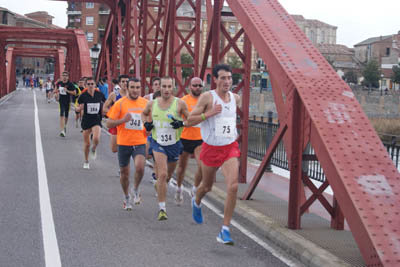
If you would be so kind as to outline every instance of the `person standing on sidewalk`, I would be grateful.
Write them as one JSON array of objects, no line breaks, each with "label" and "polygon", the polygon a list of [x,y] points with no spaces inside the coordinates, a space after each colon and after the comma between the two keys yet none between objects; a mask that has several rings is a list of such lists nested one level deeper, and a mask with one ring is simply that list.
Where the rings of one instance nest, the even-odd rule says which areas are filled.
[{"label": "person standing on sidewalk", "polygon": [[143,122],[141,114],[145,108],[148,101],[140,96],[141,90],[141,84],[139,80],[135,78],[131,78],[128,83],[127,96],[121,98],[113,105],[107,115],[109,119],[107,122],[107,127],[112,128],[117,126],[118,161],[119,159],[120,173],[120,181],[125,198],[123,204],[123,209],[128,210],[132,210],[131,197],[129,193],[130,157],[133,157],[135,168],[135,176],[134,185],[132,189],[133,197],[133,201],[136,205],[140,204],[141,200],[139,189],[140,183],[144,174],[145,162],[145,156],[146,134],[143,127]]},{"label": "person standing on sidewalk", "polygon": [[69,81],[69,73],[65,71],[62,74],[62,79],[56,83],[56,89],[55,93],[57,98],[59,102],[60,114],[60,128],[61,130],[60,135],[61,137],[65,137],[66,133],[66,127],[67,125],[70,106],[71,97],[69,96],[76,94],[75,87],[72,82]]},{"label": "person standing on sidewalk", "polygon": [[[177,189],[175,195],[175,201],[177,205],[182,205],[183,199],[182,183],[184,179],[188,161],[189,156],[194,154],[198,167],[195,176],[194,184],[191,193],[193,197],[201,181],[202,176],[201,173],[201,166],[200,155],[202,140],[200,129],[200,124],[192,127],[184,127],[181,137],[181,141],[183,145],[183,151],[179,158],[178,162],[177,173]],[[185,102],[188,107],[189,113],[193,110],[202,92],[203,84],[202,79],[195,77],[191,79],[189,86],[190,90],[189,94],[181,98]]]},{"label": "person standing on sidewalk", "polygon": [[187,118],[189,113],[185,102],[173,95],[174,83],[172,77],[163,77],[161,80],[161,97],[149,102],[142,114],[142,118],[145,123],[145,127],[147,131],[152,130],[152,137],[150,143],[150,147],[153,153],[155,161],[155,165],[157,176],[157,181],[156,183],[159,206],[158,220],[167,220],[166,203],[167,183],[171,177],[175,169],[178,159],[183,147],[180,138],[184,123],[181,119],[182,115]]},{"label": "person standing on sidewalk", "polygon": [[[84,148],[84,156],[85,160],[83,166],[84,169],[89,169],[89,151],[92,160],[95,160],[97,156],[96,150],[98,143],[99,145],[101,131],[102,109],[103,104],[106,100],[103,94],[99,90],[95,90],[95,86],[96,84],[93,78],[87,78],[86,82],[87,90],[79,96],[78,101],[79,106],[78,111],[83,110],[83,115],[82,119],[81,126],[83,130]],[[90,136],[93,133],[92,143],[91,145]]]},{"label": "person standing on sidewalk", "polygon": [[232,84],[232,70],[230,66],[225,64],[218,64],[213,69],[213,78],[216,85],[216,89],[202,94],[196,106],[188,118],[188,124],[195,124],[201,121],[201,134],[204,141],[201,148],[200,158],[202,162],[202,182],[198,188],[195,196],[192,200],[192,215],[195,222],[199,224],[203,222],[201,207],[201,199],[211,190],[217,170],[221,167],[227,188],[227,196],[225,201],[223,225],[221,230],[217,237],[217,241],[224,244],[233,245],[233,241],[231,237],[229,227],[233,214],[236,203],[238,184],[239,161],[240,153],[237,141],[236,119],[237,115],[236,109],[240,106],[241,101],[239,95],[230,92]]}]

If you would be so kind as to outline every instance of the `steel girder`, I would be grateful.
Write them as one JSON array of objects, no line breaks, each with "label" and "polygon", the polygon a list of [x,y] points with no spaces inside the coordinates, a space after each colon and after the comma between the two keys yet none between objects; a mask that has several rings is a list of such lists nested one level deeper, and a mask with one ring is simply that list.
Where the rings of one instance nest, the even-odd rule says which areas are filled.
[{"label": "steel girder", "polygon": [[[66,68],[70,73],[71,80],[77,80],[83,76],[91,76],[91,67],[89,53],[86,38],[81,30],[50,29],[34,28],[13,27],[7,26],[0,26],[0,62],[5,62],[5,52],[4,48],[8,45],[14,44],[35,45],[42,43],[51,44],[48,46],[65,46],[67,49]],[[7,81],[10,77],[6,77],[5,64],[1,63],[0,66],[0,78],[1,86],[0,97],[6,95]]]},{"label": "steel girder", "polygon": [[[319,160],[325,172],[327,179],[335,194],[331,215],[337,217],[333,222],[339,229],[342,221],[342,211],[348,223],[355,239],[368,266],[399,266],[400,262],[400,204],[400,175],[390,159],[379,138],[348,85],[337,75],[324,58],[312,44],[290,16],[276,0],[259,0],[255,1],[239,0],[227,0],[233,12],[243,26],[252,43],[268,66],[273,88],[274,96],[281,125],[280,138],[286,133],[284,141],[290,161],[290,186],[288,227],[292,229],[300,229],[300,219],[306,205],[301,202],[301,185],[307,178],[303,177],[302,164],[305,160]],[[309,143],[314,149],[317,156],[313,159],[302,154]],[[260,178],[256,176],[244,198],[249,198]],[[325,183],[320,189],[314,188],[314,195],[320,195],[327,186]],[[263,159],[263,164],[268,162],[271,155],[272,147]],[[276,137],[274,145],[280,140]],[[336,209],[339,204],[342,210]]]}]

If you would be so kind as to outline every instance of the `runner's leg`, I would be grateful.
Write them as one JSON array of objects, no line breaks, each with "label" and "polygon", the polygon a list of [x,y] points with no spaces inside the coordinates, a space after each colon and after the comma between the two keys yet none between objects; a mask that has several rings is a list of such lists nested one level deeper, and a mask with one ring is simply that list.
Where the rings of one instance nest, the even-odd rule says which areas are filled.
[{"label": "runner's leg", "polygon": [[222,171],[225,178],[225,182],[227,187],[227,196],[225,201],[224,210],[224,221],[223,223],[225,226],[229,226],[234,210],[236,203],[237,194],[238,186],[238,181],[239,163],[238,158],[231,158],[224,162],[222,166]]}]

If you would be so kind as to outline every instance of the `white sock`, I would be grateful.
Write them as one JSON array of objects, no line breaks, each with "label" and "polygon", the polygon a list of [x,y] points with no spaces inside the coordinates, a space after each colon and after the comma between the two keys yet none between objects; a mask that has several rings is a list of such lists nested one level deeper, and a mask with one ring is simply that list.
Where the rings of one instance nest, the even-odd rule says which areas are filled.
[{"label": "white sock", "polygon": [[128,200],[130,199],[130,195],[128,194],[129,195],[125,195],[125,199]]},{"label": "white sock", "polygon": [[166,211],[166,203],[164,202],[159,202],[159,209],[162,210]]},{"label": "white sock", "polygon": [[221,231],[225,230],[229,232],[230,230],[228,226],[223,225]]},{"label": "white sock", "polygon": [[199,205],[196,203],[196,199],[197,198],[193,197],[194,201],[193,202],[195,206],[195,207],[200,208],[201,206],[201,201]]},{"label": "white sock", "polygon": [[197,187],[193,186],[192,188],[192,192],[196,193],[197,191]]},{"label": "white sock", "polygon": [[177,187],[177,192],[181,192],[182,188],[182,186],[178,186],[180,187]]}]

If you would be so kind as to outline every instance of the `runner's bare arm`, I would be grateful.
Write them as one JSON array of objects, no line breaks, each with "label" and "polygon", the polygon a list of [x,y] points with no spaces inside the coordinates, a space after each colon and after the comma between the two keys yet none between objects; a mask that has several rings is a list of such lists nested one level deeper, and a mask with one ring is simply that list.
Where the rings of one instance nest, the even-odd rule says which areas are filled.
[{"label": "runner's bare arm", "polygon": [[238,94],[234,94],[234,95],[236,102],[238,108],[241,108],[242,107],[242,103],[241,98]]},{"label": "runner's bare arm", "polygon": [[[189,111],[187,105],[183,100],[179,99],[178,100],[178,113],[180,117],[188,118],[189,116]],[[186,126],[186,122],[185,120],[185,124]]]},{"label": "runner's bare arm", "polygon": [[84,108],[84,104],[79,104],[76,108],[76,112],[81,112]]},{"label": "runner's bare arm", "polygon": [[148,101],[150,102],[147,102],[146,106],[142,113],[141,112],[142,121],[145,122],[150,122],[152,121],[151,116],[152,104],[153,106],[153,101]]},{"label": "runner's bare arm", "polygon": [[115,101],[116,96],[114,92],[111,92],[109,96],[104,104],[103,111],[107,113],[112,105]]}]

